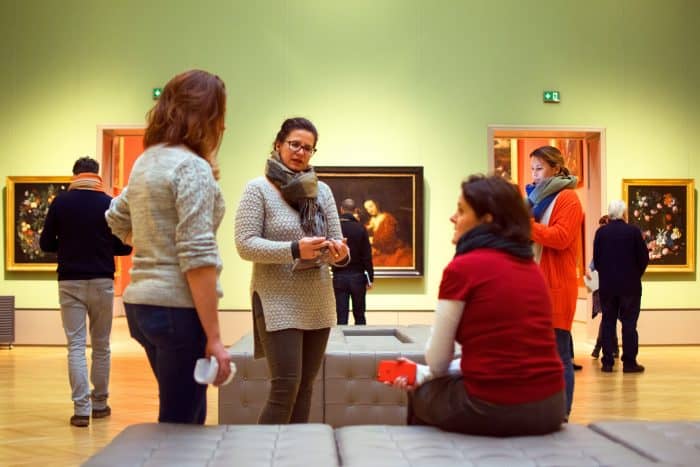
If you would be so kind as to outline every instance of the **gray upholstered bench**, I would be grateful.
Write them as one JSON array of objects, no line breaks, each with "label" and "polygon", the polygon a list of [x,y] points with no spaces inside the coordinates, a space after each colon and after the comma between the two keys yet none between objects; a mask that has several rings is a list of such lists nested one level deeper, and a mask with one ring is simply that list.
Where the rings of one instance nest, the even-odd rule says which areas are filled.
[{"label": "gray upholstered bench", "polygon": [[329,426],[316,424],[277,426],[236,425],[220,426],[205,426],[158,424],[144,424],[129,426],[107,446],[84,464],[89,467],[138,466],[174,466],[209,467],[224,466],[249,467],[267,466],[286,467],[377,467],[532,466],[655,466],[671,464],[661,464],[584,426],[568,425],[560,432],[543,436],[504,438],[491,438],[447,433],[432,427],[410,426],[355,426],[333,429]]},{"label": "gray upholstered bench", "polygon": [[[343,326],[332,328],[322,368],[314,384],[310,422],[326,422],[334,427],[357,424],[383,424],[398,425],[405,424],[407,399],[403,391],[383,385],[375,380],[376,367],[379,360],[404,356],[423,362],[423,355],[430,328],[424,325],[409,326]],[[253,360],[253,338],[249,333],[228,349],[238,369],[237,375],[230,384],[219,389],[219,424],[255,423],[266,400],[270,387],[268,370],[265,359]]]},{"label": "gray upholstered bench", "polygon": [[[258,417],[267,399],[270,388],[270,377],[265,359],[253,359],[253,337],[251,333],[241,338],[236,344],[229,348],[230,355],[237,368],[237,374],[229,385],[219,387],[218,416],[219,424],[257,424]],[[314,381],[309,422],[314,423],[323,423],[323,375],[322,370]]]},{"label": "gray upholstered bench", "polygon": [[82,465],[92,467],[126,467],[147,466],[182,467],[186,466],[199,467],[237,466],[242,467],[291,467],[338,466],[337,452],[332,428],[322,424],[272,425],[232,425],[206,426],[151,423],[128,426],[112,442]]},{"label": "gray upholstered bench", "polygon": [[563,466],[622,466],[626,467],[656,465],[649,459],[581,425],[568,425],[559,432],[542,436],[503,438],[478,437],[444,432],[433,427],[421,426],[357,426],[338,428],[335,432],[340,464],[347,467],[415,467],[496,466],[510,467]]},{"label": "gray upholstered bench", "polygon": [[631,449],[655,460],[670,465],[700,465],[700,422],[687,421],[659,422],[637,421],[608,421],[591,424],[591,428],[605,436],[622,444]]}]

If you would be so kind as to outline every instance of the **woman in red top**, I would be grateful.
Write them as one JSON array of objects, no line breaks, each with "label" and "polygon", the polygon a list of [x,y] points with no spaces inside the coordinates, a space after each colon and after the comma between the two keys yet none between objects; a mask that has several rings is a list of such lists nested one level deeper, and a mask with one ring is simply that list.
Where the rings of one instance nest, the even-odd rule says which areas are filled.
[{"label": "woman in red top", "polygon": [[[432,334],[426,349],[427,366],[418,365],[417,386],[409,399],[409,423],[433,425],[445,430],[477,435],[498,436],[515,436],[545,434],[558,430],[564,419],[565,405],[563,371],[557,353],[552,326],[551,304],[543,276],[533,259],[528,212],[516,186],[499,177],[471,176],[462,186],[455,213],[450,219],[456,228],[452,240],[456,245],[456,255],[443,271]],[[455,342],[461,345],[462,355],[453,362]],[[396,378],[395,386],[408,387],[405,378]]]},{"label": "woman in red top", "polygon": [[571,410],[574,388],[573,359],[571,330],[575,311],[578,292],[577,261],[581,251],[581,226],[583,219],[582,206],[574,189],[577,184],[577,178],[570,175],[560,151],[553,146],[544,146],[537,149],[530,154],[533,183],[526,187],[529,202],[532,208],[533,216],[531,220],[532,239],[535,243],[535,261],[538,262],[543,273],[551,296],[553,313],[552,317],[559,355],[563,365],[567,399],[567,417]]}]

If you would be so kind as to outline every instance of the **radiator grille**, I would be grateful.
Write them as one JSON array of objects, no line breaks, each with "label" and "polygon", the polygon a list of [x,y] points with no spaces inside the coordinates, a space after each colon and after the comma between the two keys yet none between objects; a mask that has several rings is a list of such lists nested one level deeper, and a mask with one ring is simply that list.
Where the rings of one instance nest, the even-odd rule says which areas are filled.
[{"label": "radiator grille", "polygon": [[14,343],[15,335],[15,296],[0,296],[0,344],[10,344]]}]

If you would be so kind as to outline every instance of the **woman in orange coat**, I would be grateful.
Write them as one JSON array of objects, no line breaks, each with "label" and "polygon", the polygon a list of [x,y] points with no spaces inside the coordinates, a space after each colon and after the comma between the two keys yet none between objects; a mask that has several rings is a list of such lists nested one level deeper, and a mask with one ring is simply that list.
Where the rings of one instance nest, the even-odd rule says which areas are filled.
[{"label": "woman in orange coat", "polygon": [[577,261],[581,248],[581,226],[583,218],[582,206],[574,190],[577,184],[577,178],[570,175],[560,151],[553,146],[544,146],[537,149],[530,154],[533,183],[526,187],[529,202],[533,210],[532,229],[532,238],[534,242],[535,259],[539,264],[549,288],[553,312],[553,325],[556,337],[558,351],[564,367],[564,377],[566,385],[567,407],[567,417],[571,410],[574,387],[574,377],[571,346],[571,329],[575,311],[578,291]]}]

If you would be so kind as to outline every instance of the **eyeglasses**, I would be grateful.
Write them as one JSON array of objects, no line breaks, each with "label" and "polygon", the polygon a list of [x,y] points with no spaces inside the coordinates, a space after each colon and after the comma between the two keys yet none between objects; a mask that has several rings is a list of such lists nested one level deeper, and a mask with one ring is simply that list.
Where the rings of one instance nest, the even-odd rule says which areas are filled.
[{"label": "eyeglasses", "polygon": [[297,152],[301,150],[310,155],[314,155],[317,150],[317,149],[309,145],[303,145],[298,141],[292,140],[290,141],[286,141],[286,142],[289,146],[289,147],[293,152]]}]

